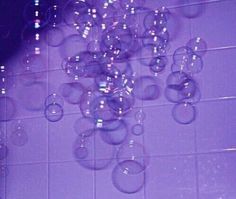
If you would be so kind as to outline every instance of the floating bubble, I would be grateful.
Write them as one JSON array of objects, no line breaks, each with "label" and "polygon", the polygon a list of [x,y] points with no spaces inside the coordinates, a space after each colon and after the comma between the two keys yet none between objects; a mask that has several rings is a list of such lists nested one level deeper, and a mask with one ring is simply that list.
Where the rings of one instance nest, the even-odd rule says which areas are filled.
[{"label": "floating bubble", "polygon": [[44,114],[46,119],[51,122],[56,122],[62,119],[64,114],[64,111],[61,105],[56,103],[52,104],[50,104],[45,107]]},{"label": "floating bubble", "polygon": [[99,170],[106,169],[111,163],[114,157],[115,151],[113,146],[109,145],[101,140],[100,136],[95,132],[94,131],[93,136],[92,136],[84,138],[80,136],[76,138],[73,148],[73,153],[78,163],[83,167],[90,170]]},{"label": "floating bubble", "polygon": [[40,111],[44,109],[44,105],[46,94],[47,96],[46,90],[47,86],[45,82],[39,81],[35,82],[34,82],[31,84],[23,85],[18,91],[18,95],[17,95],[20,100],[19,102],[26,110],[33,111]]},{"label": "floating bubble", "polygon": [[143,187],[145,183],[145,174],[146,173],[142,172],[142,165],[141,165],[137,162],[133,160],[127,160],[121,162],[116,165],[112,172],[112,180],[113,184],[119,191],[124,193],[131,194],[135,193],[141,190]]},{"label": "floating bubble", "polygon": [[66,101],[67,103],[72,104],[79,104],[84,91],[84,87],[81,83],[77,82],[72,82],[70,83],[64,83],[60,85],[59,91],[61,95]]},{"label": "floating bubble", "polygon": [[119,148],[116,156],[118,163],[120,163],[125,160],[133,160],[137,162],[142,166],[142,170],[140,170],[140,172],[146,169],[149,163],[149,158],[145,148],[142,144],[139,143],[134,141],[135,140],[129,140],[129,141],[122,144]]},{"label": "floating bubble", "polygon": [[20,147],[21,147],[27,144],[28,140],[28,136],[27,133],[23,127],[19,127],[11,133],[10,138],[11,141],[13,145]]},{"label": "floating bubble", "polygon": [[74,126],[73,126],[76,133],[81,136],[84,137],[90,136],[95,132],[95,128],[96,128],[94,120],[90,118],[88,118],[82,117],[78,119],[74,122]]},{"label": "floating bubble", "polygon": [[205,40],[200,37],[197,37],[190,39],[186,45],[187,46],[191,49],[193,50],[196,55],[201,56],[205,55],[205,54],[207,50],[207,44]]},{"label": "floating bubble", "polygon": [[160,95],[160,88],[157,83],[156,79],[150,76],[139,76],[135,81],[134,88],[133,93],[134,91],[134,96],[141,100],[156,100]]},{"label": "floating bubble", "polygon": [[188,102],[183,102],[175,105],[172,110],[172,114],[174,119],[177,123],[184,124],[189,124],[193,122],[195,120],[196,116],[196,110],[195,106]]},{"label": "floating bubble", "polygon": [[0,118],[0,122],[5,122],[11,120],[15,117],[16,113],[16,107],[15,102],[12,98],[4,96],[0,97],[0,113],[1,111]]},{"label": "floating bubble", "polygon": [[139,123],[141,123],[145,120],[146,116],[145,112],[141,109],[139,110],[135,113],[135,120]]},{"label": "floating bubble", "polygon": [[143,134],[144,132],[144,126],[141,124],[136,124],[132,126],[131,129],[131,133],[134,135],[138,136]]},{"label": "floating bubble", "polygon": [[102,139],[105,143],[112,145],[119,145],[124,142],[125,142],[128,136],[128,130],[127,125],[124,120],[112,120],[106,122],[100,126],[97,126],[101,128],[99,128],[99,132]]},{"label": "floating bubble", "polygon": [[8,147],[6,145],[2,144],[0,144],[0,160],[2,160],[6,158],[8,154]]},{"label": "floating bubble", "polygon": [[165,68],[167,64],[167,58],[164,56],[157,56],[159,57],[154,57],[151,61],[149,66],[151,71],[155,74],[157,74],[163,71]]},{"label": "floating bubble", "polygon": [[47,29],[45,33],[45,42],[46,42],[48,46],[55,47],[57,47],[61,45],[63,41],[64,37],[64,32],[61,28],[57,27],[51,27]]}]

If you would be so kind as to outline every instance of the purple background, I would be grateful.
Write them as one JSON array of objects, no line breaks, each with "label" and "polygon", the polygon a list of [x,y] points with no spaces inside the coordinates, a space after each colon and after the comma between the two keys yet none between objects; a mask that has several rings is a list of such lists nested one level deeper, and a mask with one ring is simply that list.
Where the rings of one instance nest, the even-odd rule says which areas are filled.
[{"label": "purple background", "polygon": [[[17,102],[18,111],[16,119],[21,119],[28,133],[29,141],[24,147],[16,147],[8,141],[9,155],[5,161],[8,166],[9,172],[8,176],[1,181],[1,199],[12,199],[106,199],[110,198],[119,199],[236,199],[236,103],[235,99],[236,93],[236,4],[235,0],[201,0],[193,2],[203,2],[199,5],[193,5],[189,4],[181,5],[182,1],[172,0],[146,0],[148,6],[152,8],[166,5],[179,21],[175,40],[171,41],[171,48],[169,52],[169,63],[165,71],[159,78],[163,89],[165,85],[165,80],[170,71],[171,55],[177,47],[184,45],[191,38],[197,36],[204,38],[208,45],[208,53],[203,57],[204,67],[202,72],[196,76],[202,95],[202,99],[197,105],[198,114],[196,120],[188,125],[181,125],[175,122],[171,115],[172,104],[167,101],[162,93],[161,98],[155,101],[147,102],[136,101],[135,108],[142,106],[146,116],[144,122],[145,132],[142,136],[133,138],[144,144],[150,155],[150,163],[146,171],[147,178],[144,188],[137,193],[129,195],[120,192],[113,187],[111,180],[112,166],[102,171],[93,171],[87,170],[78,165],[72,154],[72,145],[76,137],[73,127],[73,122],[80,117],[79,107],[64,103],[65,114],[62,120],[56,123],[50,123],[46,120],[41,112],[32,112],[24,110],[18,101],[22,100],[16,97],[20,88],[17,83],[19,73],[12,77],[16,82],[16,86],[10,90],[10,94]],[[58,49],[44,46],[44,51],[47,65],[43,80],[47,83],[44,97],[58,89],[59,84],[70,81],[60,68],[61,61]],[[190,19],[181,16],[182,5],[191,9],[195,6],[201,6],[203,10],[198,17]],[[141,66],[137,59],[133,59],[132,64],[138,74],[150,74],[150,72]],[[8,64],[17,66],[19,58],[22,54],[23,48]],[[11,121],[3,124],[8,139],[11,132]],[[132,114],[128,118],[129,126],[136,123]],[[63,27],[65,33],[73,33],[67,27]],[[34,100],[38,100],[38,96],[34,93]]]}]

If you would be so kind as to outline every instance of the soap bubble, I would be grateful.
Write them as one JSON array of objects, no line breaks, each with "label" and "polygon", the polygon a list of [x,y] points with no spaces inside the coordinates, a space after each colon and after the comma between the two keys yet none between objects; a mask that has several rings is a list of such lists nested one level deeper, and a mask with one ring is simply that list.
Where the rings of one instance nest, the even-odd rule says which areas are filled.
[{"label": "soap bubble", "polygon": [[27,144],[28,140],[28,136],[27,133],[23,127],[19,127],[11,133],[10,138],[11,141],[13,145],[20,147],[21,147]]},{"label": "soap bubble", "polygon": [[138,136],[143,134],[144,132],[144,128],[143,124],[136,124],[132,126],[131,129],[131,133],[134,135]]},{"label": "soap bubble", "polygon": [[192,123],[195,120],[196,116],[196,110],[195,106],[190,103],[186,102],[182,102],[175,105],[172,110],[172,115],[174,119],[177,123],[184,124],[188,124]]},{"label": "soap bubble", "polygon": [[5,122],[11,120],[15,117],[16,113],[16,107],[15,102],[12,98],[4,96],[2,97],[0,97],[0,113],[1,111],[0,118],[0,122]]},{"label": "soap bubble", "polygon": [[129,141],[122,144],[119,148],[116,156],[118,164],[125,160],[134,160],[140,164],[141,167],[142,165],[142,170],[138,171],[140,172],[146,169],[149,164],[149,158],[145,148],[143,145],[133,140],[129,140]]},{"label": "soap bubble", "polygon": [[64,115],[64,111],[61,105],[56,103],[52,104],[49,104],[49,105],[45,107],[44,114],[46,119],[51,122],[56,122],[62,119],[63,115]]},{"label": "soap bubble", "polygon": [[77,134],[83,137],[91,136],[95,131],[96,125],[95,127],[95,122],[92,118],[88,118],[82,117],[78,119],[74,122],[74,129]]},{"label": "soap bubble", "polygon": [[119,191],[124,193],[131,194],[135,193],[141,190],[143,187],[145,183],[145,174],[146,173],[142,172],[142,165],[140,165],[137,161],[133,160],[127,160],[119,163],[115,166],[112,172],[112,180],[113,184]]},{"label": "soap bubble", "polygon": [[8,147],[6,145],[2,144],[0,144],[0,160],[2,160],[6,158],[8,154]]},{"label": "soap bubble", "polygon": [[187,46],[191,49],[193,50],[196,55],[201,56],[205,55],[205,54],[207,50],[207,44],[205,40],[200,37],[197,37],[190,39],[186,45]]},{"label": "soap bubble", "polygon": [[77,82],[72,82],[68,83],[64,83],[60,85],[59,90],[60,93],[67,103],[72,104],[79,104],[84,91],[84,87],[81,83]]},{"label": "soap bubble", "polygon": [[134,86],[134,91],[133,89],[134,95],[134,96],[141,100],[156,100],[160,95],[160,88],[158,84],[157,83],[156,79],[150,76],[141,76],[137,78],[136,78]]},{"label": "soap bubble", "polygon": [[55,47],[57,47],[61,45],[63,41],[64,37],[64,32],[61,28],[57,27],[51,27],[47,29],[45,33],[45,42],[46,42],[48,46]]},{"label": "soap bubble", "polygon": [[64,105],[64,101],[62,97],[59,95],[55,93],[53,93],[49,95],[45,100],[45,106],[48,106],[50,104],[60,104],[62,107]]}]

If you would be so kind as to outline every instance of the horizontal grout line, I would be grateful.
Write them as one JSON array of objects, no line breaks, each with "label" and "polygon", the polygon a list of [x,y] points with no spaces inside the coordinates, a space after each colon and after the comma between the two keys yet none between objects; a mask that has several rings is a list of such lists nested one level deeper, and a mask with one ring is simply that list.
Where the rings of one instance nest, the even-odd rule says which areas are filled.
[{"label": "horizontal grout line", "polygon": [[[225,154],[229,154],[231,153],[236,154],[236,148],[231,148],[233,149],[228,148],[230,149],[225,149],[212,151],[206,152],[199,152],[175,154],[165,154],[155,155],[141,156],[136,159],[147,158],[153,159],[160,158],[165,158],[180,157],[178,158],[185,157],[190,157],[199,156],[210,155]],[[29,165],[48,164],[54,164],[73,163],[77,163],[77,160],[75,159],[67,160],[47,161],[31,162],[13,163],[7,163],[7,162],[0,165],[9,166],[16,166]],[[117,159],[113,158],[109,159],[105,158],[104,159],[100,158],[101,159],[96,159],[98,161],[109,160],[113,161]],[[80,160],[83,161],[95,161],[93,160],[95,159],[90,159],[88,160]],[[126,159],[124,158],[123,158],[124,160]]]}]

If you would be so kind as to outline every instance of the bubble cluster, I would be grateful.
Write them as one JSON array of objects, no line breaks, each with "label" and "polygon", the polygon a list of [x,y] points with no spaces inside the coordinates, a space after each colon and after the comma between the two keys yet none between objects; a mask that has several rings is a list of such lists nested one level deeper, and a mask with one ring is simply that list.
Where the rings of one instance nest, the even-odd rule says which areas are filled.
[{"label": "bubble cluster", "polygon": [[196,37],[189,40],[185,46],[180,47],[176,49],[173,55],[173,62],[171,68],[172,73],[168,75],[166,82],[165,95],[167,99],[171,102],[175,103],[175,104],[172,110],[172,115],[175,121],[181,124],[189,124],[193,122],[196,118],[197,112],[195,105],[200,100],[201,96],[199,86],[197,82],[194,77],[194,76],[202,71],[203,67],[203,61],[202,56],[206,54],[207,49],[207,45],[203,38]]}]

